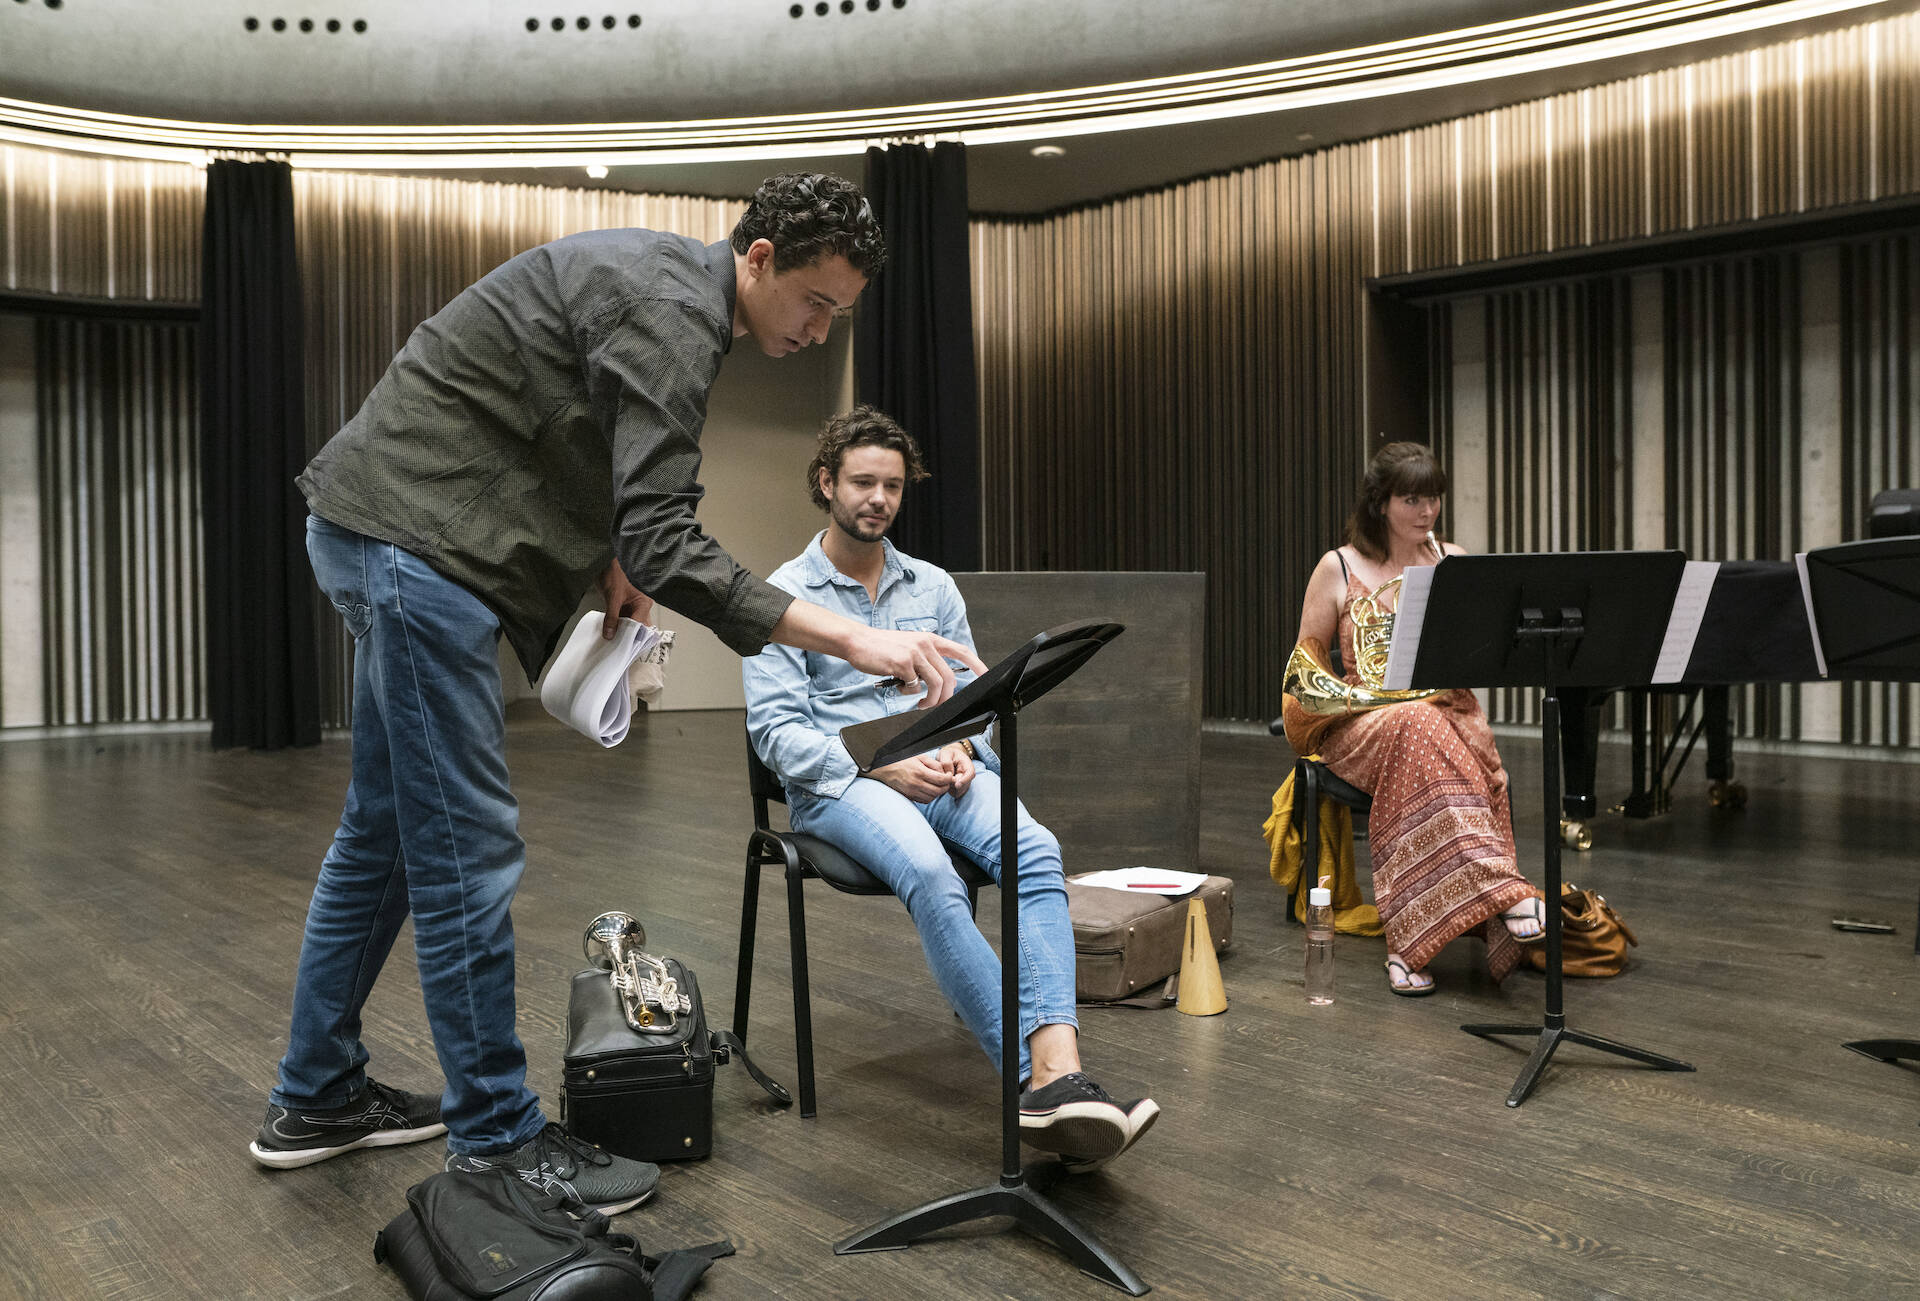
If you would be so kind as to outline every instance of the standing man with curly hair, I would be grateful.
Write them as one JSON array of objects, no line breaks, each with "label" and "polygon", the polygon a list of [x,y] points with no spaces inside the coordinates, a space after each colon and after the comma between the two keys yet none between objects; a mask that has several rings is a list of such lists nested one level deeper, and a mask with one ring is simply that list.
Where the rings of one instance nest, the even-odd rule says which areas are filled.
[{"label": "standing man with curly hair", "polygon": [[[645,617],[656,596],[749,656],[772,640],[845,660],[867,673],[925,685],[928,705],[948,698],[955,682],[948,658],[979,671],[971,649],[930,633],[877,629],[792,597],[742,569],[697,523],[699,444],[709,392],[732,339],[745,336],[773,357],[822,341],[885,260],[885,243],[868,203],[853,184],[828,174],[787,174],[764,182],[726,243],[630,228],[573,235],[518,255],[480,280],[416,329],[358,413],[319,453],[298,481],[310,507],[308,546],[317,581],[355,636],[352,782],[310,905],[296,980],[288,1048],[251,1154],[271,1168],[301,1167],[357,1148],[413,1142],[446,1132],[449,1169],[504,1168],[611,1214],[651,1196],[659,1171],[573,1140],[542,1115],[515,1028],[513,929],[508,911],[525,863],[505,760],[504,705],[495,644],[504,635],[532,680],[551,653],[580,597],[597,581],[606,599],[609,636],[619,616]],[[365,1000],[409,911],[428,1019],[446,1083],[442,1097],[407,1093],[369,1078],[359,1022]]]}]

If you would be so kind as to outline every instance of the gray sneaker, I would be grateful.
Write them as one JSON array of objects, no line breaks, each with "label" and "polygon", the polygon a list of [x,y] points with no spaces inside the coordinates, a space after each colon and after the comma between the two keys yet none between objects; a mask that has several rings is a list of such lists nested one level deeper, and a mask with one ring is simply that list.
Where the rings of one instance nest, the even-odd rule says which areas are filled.
[{"label": "gray sneaker", "polygon": [[657,1165],[617,1156],[567,1133],[559,1124],[549,1122],[533,1139],[512,1151],[488,1155],[450,1154],[445,1165],[446,1170],[475,1172],[491,1168],[511,1169],[538,1191],[557,1193],[607,1215],[619,1214],[649,1199],[656,1190],[660,1173]]},{"label": "gray sneaker", "polygon": [[444,1134],[439,1095],[411,1094],[368,1078],[362,1089],[345,1104],[331,1109],[310,1109],[269,1103],[265,1121],[248,1150],[258,1162],[271,1168],[288,1169],[312,1164],[361,1148],[411,1143]]}]

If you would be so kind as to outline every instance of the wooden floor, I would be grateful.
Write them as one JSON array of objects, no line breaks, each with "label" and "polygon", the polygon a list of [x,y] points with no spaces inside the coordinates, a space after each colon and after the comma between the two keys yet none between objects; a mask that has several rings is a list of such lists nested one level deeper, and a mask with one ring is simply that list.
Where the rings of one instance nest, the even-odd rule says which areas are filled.
[{"label": "wooden floor", "polygon": [[[1694,1061],[1698,1074],[1659,1074],[1581,1049],[1563,1049],[1534,1098],[1516,1112],[1502,1105],[1522,1052],[1460,1034],[1461,1021],[1538,1021],[1543,982],[1529,973],[1493,987],[1464,941],[1435,962],[1440,995],[1412,1001],[1387,994],[1380,941],[1341,939],[1337,1005],[1310,1010],[1301,996],[1301,931],[1284,924],[1258,830],[1287,751],[1276,739],[1210,733],[1206,746],[1203,861],[1239,883],[1236,944],[1222,966],[1232,1008],[1217,1018],[1113,1009],[1085,1013],[1084,1055],[1114,1093],[1152,1092],[1166,1110],[1157,1131],[1107,1173],[1071,1182],[1058,1197],[1165,1298],[1807,1298],[1920,1296],[1920,1078],[1840,1050],[1843,1038],[1920,1031],[1912,925],[1920,872],[1920,765],[1742,756],[1752,804],[1741,814],[1708,810],[1696,772],[1675,814],[1655,822],[1600,821],[1598,846],[1567,874],[1606,893],[1641,936],[1633,970],[1620,980],[1568,983],[1572,1025]],[[358,1153],[301,1171],[265,1172],[246,1155],[282,1043],[303,911],[348,778],[346,742],[280,755],[211,752],[199,736],[161,735],[0,743],[0,1296],[65,1298],[399,1298],[403,1290],[369,1255],[372,1236],[443,1157],[439,1143]],[[822,1111],[815,1122],[772,1108],[736,1067],[722,1071],[713,1159],[667,1170],[656,1202],[619,1222],[653,1248],[730,1236],[740,1251],[708,1274],[704,1298],[1111,1297],[1024,1234],[979,1232],[886,1255],[835,1258],[830,1242],[894,1210],[991,1180],[997,1169],[996,1089],[987,1063],[939,1000],[897,903],[821,895],[811,917]],[[683,957],[701,975],[716,1022],[730,1015],[746,804],[738,714],[656,714],[617,751],[601,753],[537,714],[516,714],[510,746],[531,860],[517,906],[521,1025],[538,1091],[555,1097],[564,995],[586,920],[611,907],[639,915],[655,948]],[[405,936],[366,1012],[375,1072],[391,1084],[433,1088],[438,1078]],[[783,901],[766,888],[753,1045],[770,1070],[793,1080]],[[1524,865],[1539,874],[1538,764],[1524,740],[1510,739]],[[1896,921],[1896,937],[1838,934],[1828,923],[1844,913]],[[1624,793],[1624,750],[1602,749],[1602,799]]]}]

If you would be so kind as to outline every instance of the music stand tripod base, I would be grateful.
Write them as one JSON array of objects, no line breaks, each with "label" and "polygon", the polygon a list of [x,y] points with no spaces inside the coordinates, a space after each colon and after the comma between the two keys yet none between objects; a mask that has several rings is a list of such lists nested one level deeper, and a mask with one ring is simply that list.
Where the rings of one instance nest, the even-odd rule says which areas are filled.
[{"label": "music stand tripod base", "polygon": [[1460,1027],[1464,1032],[1486,1038],[1533,1035],[1540,1037],[1505,1101],[1508,1107],[1518,1107],[1534,1089],[1553,1054],[1562,1042],[1574,1043],[1626,1057],[1661,1070],[1691,1072],[1696,1069],[1691,1064],[1565,1026],[1564,1015],[1549,1014],[1544,1025],[1467,1024]]},{"label": "music stand tripod base", "polygon": [[1093,1236],[1025,1180],[1008,1185],[1004,1182],[950,1195],[887,1218],[834,1244],[834,1254],[843,1255],[904,1249],[925,1236],[953,1226],[987,1218],[1010,1217],[1018,1227],[1054,1245],[1085,1275],[1137,1297],[1151,1290]]}]

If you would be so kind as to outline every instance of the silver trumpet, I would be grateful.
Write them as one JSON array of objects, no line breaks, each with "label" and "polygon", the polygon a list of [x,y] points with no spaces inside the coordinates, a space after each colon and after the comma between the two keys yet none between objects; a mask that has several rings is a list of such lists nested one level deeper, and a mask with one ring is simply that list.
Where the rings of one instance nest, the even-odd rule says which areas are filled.
[{"label": "silver trumpet", "polygon": [[662,960],[642,950],[646,933],[636,918],[624,912],[610,911],[595,917],[583,934],[583,953],[592,966],[609,972],[611,982],[620,997],[625,1018],[631,1029],[641,1033],[664,1033],[675,1029],[678,1016],[691,1013],[691,1001]]}]

